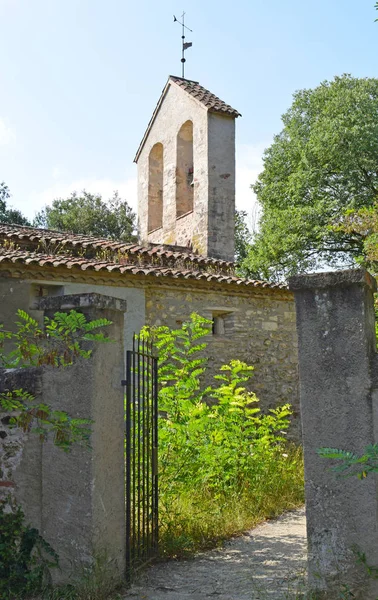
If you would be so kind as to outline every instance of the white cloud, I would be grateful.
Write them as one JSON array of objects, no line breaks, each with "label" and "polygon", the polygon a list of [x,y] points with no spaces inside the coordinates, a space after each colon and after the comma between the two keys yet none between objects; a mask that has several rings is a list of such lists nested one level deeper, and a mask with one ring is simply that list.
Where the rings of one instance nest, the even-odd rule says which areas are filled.
[{"label": "white cloud", "polygon": [[263,168],[263,162],[262,158],[264,150],[268,144],[239,144],[236,150],[236,207],[240,210],[245,210],[248,214],[248,224],[253,231],[256,227],[259,213],[259,207],[254,193],[250,187],[257,179]]},{"label": "white cloud", "polygon": [[132,178],[124,180],[100,179],[84,179],[74,180],[68,183],[57,182],[51,186],[40,192],[34,191],[31,195],[31,205],[23,207],[23,211],[31,218],[43,207],[47,204],[51,204],[55,198],[68,198],[73,191],[79,192],[83,190],[93,193],[98,193],[105,199],[110,198],[116,189],[122,198],[126,200],[135,212],[137,208],[137,183],[136,178]]},{"label": "white cloud", "polygon": [[5,120],[0,118],[0,146],[10,145],[11,144],[15,142],[16,138],[15,132],[6,124]]}]

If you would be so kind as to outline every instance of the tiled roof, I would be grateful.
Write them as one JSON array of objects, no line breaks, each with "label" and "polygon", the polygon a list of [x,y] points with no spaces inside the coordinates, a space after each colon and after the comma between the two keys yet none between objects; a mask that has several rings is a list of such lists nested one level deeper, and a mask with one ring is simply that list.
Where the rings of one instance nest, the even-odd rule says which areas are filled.
[{"label": "tiled roof", "polygon": [[178,252],[164,246],[154,246],[146,247],[87,236],[13,225],[0,224],[0,265],[10,264],[32,266],[62,268],[73,270],[102,272],[160,277],[187,279],[231,284],[261,288],[288,289],[282,284],[272,284],[262,281],[240,278],[234,274],[234,263],[204,257],[188,252]]},{"label": "tiled roof", "polygon": [[170,76],[169,80],[174,82],[182,89],[200,102],[211,112],[215,112],[225,114],[236,118],[242,115],[238,111],[230,106],[208,90],[195,81],[185,79],[175,76]]},{"label": "tiled roof", "polygon": [[137,162],[140,154],[148,137],[149,133],[169,88],[173,84],[177,85],[192,97],[199,101],[208,111],[227,115],[235,118],[242,115],[238,111],[227,104],[198,83],[198,82],[181,78],[176,76],[170,75],[153,113],[135,156],[134,162]]},{"label": "tiled roof", "polygon": [[187,248],[152,244],[147,247],[132,243],[131,244],[90,236],[22,226],[4,224],[0,224],[0,244],[4,239],[14,244],[20,249],[37,250],[41,252],[52,251],[54,255],[66,252],[75,253],[80,255],[84,252],[87,258],[111,257],[122,256],[123,259],[135,264],[148,263],[167,265],[178,263],[193,266],[199,269],[214,269],[218,271],[227,272],[234,267],[234,263],[216,259],[204,257],[193,253]]}]

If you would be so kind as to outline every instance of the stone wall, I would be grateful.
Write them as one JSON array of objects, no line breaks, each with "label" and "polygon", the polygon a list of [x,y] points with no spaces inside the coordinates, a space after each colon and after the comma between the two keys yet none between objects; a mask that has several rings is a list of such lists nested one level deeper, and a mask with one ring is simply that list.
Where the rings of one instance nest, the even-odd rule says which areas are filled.
[{"label": "stone wall", "polygon": [[[11,418],[18,413],[5,413],[0,410],[0,500],[10,495],[15,497],[17,474],[22,464],[23,476],[23,484],[22,489],[17,489],[17,499],[26,510],[27,518],[36,528],[41,529],[41,459],[42,445],[37,435],[26,434],[19,428],[12,427]],[[40,396],[42,391],[42,370],[35,368],[20,369],[0,369],[0,393],[5,393],[9,390],[22,389],[35,397]],[[27,454],[23,451],[27,443]]]},{"label": "stone wall", "polygon": [[209,191],[208,202],[208,255],[215,258],[225,258],[229,260],[234,260],[235,212],[235,120],[230,117],[209,113],[208,120]]},{"label": "stone wall", "polygon": [[152,149],[149,156],[149,176],[148,199],[150,209],[148,213],[148,233],[162,227],[163,219],[163,144],[157,143]]},{"label": "stone wall", "polygon": [[207,292],[196,290],[157,288],[147,288],[146,293],[146,322],[150,325],[166,325],[176,328],[194,312],[211,319],[216,315],[224,315],[224,334],[212,335],[207,338],[208,346],[206,352],[208,357],[211,376],[216,373],[218,368],[232,359],[240,359],[255,367],[251,387],[257,394],[261,401],[262,409],[288,402],[293,405],[294,413],[292,435],[300,440],[300,429],[297,372],[297,346],[295,324],[295,312],[292,294],[275,290],[262,292],[251,291],[245,295],[222,292],[216,290]]},{"label": "stone wall", "polygon": [[83,281],[68,281],[61,279],[22,278],[0,277],[0,323],[4,323],[8,329],[12,329],[17,317],[16,312],[20,308],[42,323],[43,311],[38,309],[38,293],[53,296],[88,293],[92,292],[112,296],[126,301],[128,305],[128,317],[124,323],[124,340],[126,349],[130,349],[132,345],[132,338],[134,333],[139,331],[145,322],[145,296],[143,288],[111,285],[90,283]]},{"label": "stone wall", "polygon": [[[188,121],[193,121],[194,155],[194,210],[198,219],[198,225],[201,229],[196,248],[200,254],[207,254],[207,215],[202,199],[207,198],[208,192],[207,121],[207,111],[175,84],[169,88],[138,160],[138,212],[139,230],[142,243],[151,242],[159,243],[185,245],[187,240],[178,239],[176,231],[176,173],[177,151],[177,136],[182,125]],[[148,220],[149,157],[151,150],[156,143],[162,143],[164,150],[163,200],[163,228],[148,236]]]},{"label": "stone wall", "polygon": [[252,386],[260,398],[263,407],[271,407],[279,403],[290,402],[295,412],[293,435],[300,440],[297,362],[297,345],[295,329],[295,313],[292,293],[282,290],[257,289],[252,287],[235,289],[228,285],[200,286],[178,285],[177,280],[170,285],[158,285],[145,279],[129,287],[127,279],[123,285],[97,285],[56,279],[52,281],[0,278],[0,321],[10,325],[14,321],[17,308],[25,310],[38,319],[42,319],[43,313],[35,309],[35,291],[44,285],[49,293],[57,295],[94,292],[101,293],[128,300],[128,317],[125,321],[124,339],[126,349],[131,349],[133,333],[138,333],[144,324],[161,324],[175,327],[190,316],[191,312],[196,312],[210,319],[215,315],[224,315],[224,334],[209,337],[208,351],[210,371],[213,375],[218,367],[234,358],[239,358],[256,367]]},{"label": "stone wall", "polygon": [[367,445],[378,443],[378,363],[377,359],[373,294],[376,290],[376,281],[363,269],[292,277],[289,286],[295,291],[299,352],[300,396],[305,467],[306,507],[308,543],[308,580],[311,591],[317,592],[316,598],[332,599],[341,598],[340,591],[348,587],[351,597],[361,600],[377,600],[378,584],[358,559],[358,554],[365,554],[367,565],[378,567],[377,480],[371,473],[363,482],[354,477],[337,476],[331,469],[332,461],[319,457],[316,450],[322,447],[348,450],[362,455]]},{"label": "stone wall", "polygon": [[[235,164],[235,119],[221,114],[209,113],[206,108],[175,84],[169,86],[138,159],[138,211],[140,239],[142,243],[176,244],[180,246],[186,246],[190,243],[195,251],[202,255],[233,261],[234,257]],[[154,204],[149,183],[149,169],[151,152],[157,144],[163,144],[163,227],[149,233],[148,223],[158,222],[148,213],[154,210]],[[193,144],[189,152],[180,147],[180,128],[187,123],[193,123]],[[192,203],[193,217],[185,222],[185,228],[176,218],[189,211]],[[189,180],[191,167],[193,167],[193,186]],[[149,190],[151,200],[149,209]],[[194,199],[188,199],[188,194]],[[193,163],[191,155],[193,149]]]},{"label": "stone wall", "polygon": [[18,429],[9,427],[8,414],[0,412],[0,496],[11,491],[24,509],[27,522],[34,526],[59,554],[61,570],[53,573],[57,581],[68,582],[73,577],[82,575],[83,568],[91,565],[96,558],[107,561],[107,571],[116,579],[122,580],[125,567],[125,499],[124,474],[124,395],[121,381],[124,377],[124,364],[123,323],[126,304],[123,300],[97,294],[74,295],[43,298],[39,308],[43,314],[50,317],[57,311],[79,310],[90,320],[106,318],[113,322],[106,330],[113,343],[103,344],[86,343],[93,348],[90,359],[77,359],[72,366],[65,368],[53,368],[0,370],[0,391],[22,388],[33,394],[37,400],[56,410],[67,411],[72,418],[91,419],[91,449],[74,445],[68,454],[54,445],[51,439],[43,443],[33,431],[25,434]]}]

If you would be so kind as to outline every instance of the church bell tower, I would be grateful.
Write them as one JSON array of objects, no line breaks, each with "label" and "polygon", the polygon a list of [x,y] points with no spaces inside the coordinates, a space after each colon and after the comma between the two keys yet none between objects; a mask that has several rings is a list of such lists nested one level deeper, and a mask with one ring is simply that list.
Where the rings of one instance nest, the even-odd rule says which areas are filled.
[{"label": "church bell tower", "polygon": [[174,76],[170,76],[159,100],[135,157],[138,168],[138,219],[141,244],[165,244],[189,247],[194,252],[204,256],[230,261],[234,260],[235,167],[235,119],[241,114],[196,82]]}]

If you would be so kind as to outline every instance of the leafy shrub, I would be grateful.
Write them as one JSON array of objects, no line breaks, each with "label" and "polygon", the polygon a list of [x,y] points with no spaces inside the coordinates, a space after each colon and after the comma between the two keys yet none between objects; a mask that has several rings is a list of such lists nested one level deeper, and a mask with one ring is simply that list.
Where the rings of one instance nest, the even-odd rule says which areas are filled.
[{"label": "leafy shrub", "polygon": [[0,597],[4,600],[13,600],[17,598],[25,598],[30,594],[40,590],[48,580],[49,568],[58,566],[58,556],[49,544],[39,535],[38,530],[26,525],[22,508],[8,499],[0,501]]},{"label": "leafy shrub", "polygon": [[280,406],[264,414],[259,410],[257,396],[245,388],[253,373],[253,367],[234,359],[227,365],[222,366],[213,386],[204,386],[203,381],[207,362],[203,352],[206,347],[206,335],[211,331],[211,322],[193,313],[190,321],[173,331],[164,326],[152,330],[144,329],[143,335],[152,336],[159,355],[159,410],[159,480],[162,545],[167,554],[179,555],[214,543],[216,539],[247,528],[263,518],[303,502],[303,476],[301,451],[287,444],[285,436],[291,412],[289,405]]}]

